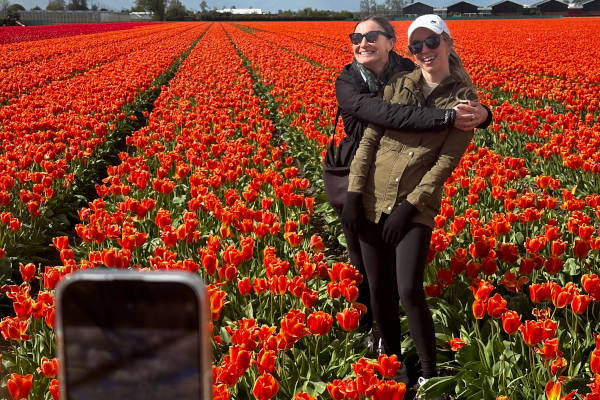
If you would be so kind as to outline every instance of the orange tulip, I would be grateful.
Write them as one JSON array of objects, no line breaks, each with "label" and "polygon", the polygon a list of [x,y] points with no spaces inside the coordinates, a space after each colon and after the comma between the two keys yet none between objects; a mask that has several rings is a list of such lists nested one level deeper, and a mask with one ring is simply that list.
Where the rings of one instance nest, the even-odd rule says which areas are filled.
[{"label": "orange tulip", "polygon": [[267,373],[262,373],[257,379],[253,388],[252,392],[258,400],[267,400],[272,398],[276,395],[279,390],[279,386],[278,382],[271,374]]}]

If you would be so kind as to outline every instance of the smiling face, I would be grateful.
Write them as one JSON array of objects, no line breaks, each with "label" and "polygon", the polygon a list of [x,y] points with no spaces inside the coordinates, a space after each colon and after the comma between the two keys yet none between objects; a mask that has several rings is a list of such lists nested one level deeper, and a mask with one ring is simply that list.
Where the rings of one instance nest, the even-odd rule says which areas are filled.
[{"label": "smiling face", "polygon": [[[388,62],[389,58],[389,53],[393,48],[396,41],[380,34],[374,43],[368,43],[364,37],[359,45],[352,45],[355,59],[376,74],[380,74],[384,69]],[[360,22],[356,27],[355,32],[365,34],[371,31],[385,31],[377,22],[370,20]]]},{"label": "smiling face", "polygon": [[[438,82],[445,77],[450,74],[449,69],[449,58],[451,47],[450,43],[442,35],[440,38],[440,45],[434,49],[429,48],[424,42],[423,47],[421,52],[412,56],[415,58],[415,62],[422,70],[424,74],[434,78],[433,82]],[[432,31],[426,28],[418,28],[411,34],[410,43],[417,41],[423,41],[431,36],[439,36]]]}]

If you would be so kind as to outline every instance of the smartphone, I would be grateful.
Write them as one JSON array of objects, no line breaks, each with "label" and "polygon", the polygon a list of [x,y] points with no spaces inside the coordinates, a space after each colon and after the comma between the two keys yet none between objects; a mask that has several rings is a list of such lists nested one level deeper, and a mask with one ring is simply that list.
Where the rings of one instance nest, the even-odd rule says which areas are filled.
[{"label": "smartphone", "polygon": [[203,400],[211,398],[212,388],[208,323],[210,315],[204,286],[199,276],[191,273],[168,271],[150,271],[146,272],[106,269],[93,269],[73,273],[60,282],[56,291],[57,310],[56,319],[56,333],[59,362],[60,398],[70,400],[94,400],[98,399],[121,400],[169,400]]}]

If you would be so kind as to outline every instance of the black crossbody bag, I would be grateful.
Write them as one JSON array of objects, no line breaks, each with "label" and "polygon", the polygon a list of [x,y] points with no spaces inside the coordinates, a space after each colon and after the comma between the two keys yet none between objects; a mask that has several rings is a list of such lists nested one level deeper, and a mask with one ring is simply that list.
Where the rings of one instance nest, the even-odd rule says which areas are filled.
[{"label": "black crossbody bag", "polygon": [[338,213],[342,212],[346,196],[349,181],[350,165],[354,154],[359,145],[360,137],[356,143],[356,138],[345,137],[338,146],[335,145],[334,138],[340,114],[340,110],[338,106],[334,127],[325,156],[322,173],[327,200],[330,204]]}]

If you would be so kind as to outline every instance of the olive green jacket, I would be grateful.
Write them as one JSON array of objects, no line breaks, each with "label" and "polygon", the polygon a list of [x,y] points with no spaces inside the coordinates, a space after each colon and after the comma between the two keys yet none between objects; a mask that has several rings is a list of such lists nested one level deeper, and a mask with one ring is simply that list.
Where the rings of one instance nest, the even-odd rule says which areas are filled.
[{"label": "olive green jacket", "polygon": [[[424,224],[433,228],[435,216],[439,213],[443,185],[459,162],[473,136],[473,131],[467,132],[452,128],[437,132],[413,132],[384,129],[370,123],[364,134],[351,165],[348,191],[362,193],[366,219],[378,223],[382,213],[390,214],[396,205],[406,199],[418,209],[417,214],[412,218],[412,222]],[[421,70],[418,68],[409,73],[403,72],[392,77],[384,90],[383,98],[389,102],[435,108],[452,108],[465,99],[477,100],[477,95],[474,89],[450,76],[444,79],[425,100],[424,96]]]}]

